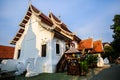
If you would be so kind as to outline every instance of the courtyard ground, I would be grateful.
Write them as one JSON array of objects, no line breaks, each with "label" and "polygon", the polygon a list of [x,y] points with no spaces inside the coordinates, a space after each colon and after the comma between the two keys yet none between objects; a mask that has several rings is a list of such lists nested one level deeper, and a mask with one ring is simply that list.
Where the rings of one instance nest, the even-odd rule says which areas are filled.
[{"label": "courtyard ground", "polygon": [[89,69],[89,71],[87,75],[85,76],[77,76],[67,75],[67,73],[66,72],[62,73],[43,73],[39,75],[34,77],[26,78],[22,75],[23,76],[18,76],[14,79],[19,80],[92,80],[93,77],[99,74],[99,72],[100,72],[105,69],[109,68],[111,66],[104,66],[103,68],[99,68]]},{"label": "courtyard ground", "polygon": [[[61,73],[43,73],[33,77],[27,78],[23,75],[17,76],[16,75],[15,80],[120,80],[120,65],[116,65],[115,64],[111,65],[111,67],[109,66],[108,65],[101,68],[99,68],[89,69],[89,71],[86,76],[77,76],[67,75],[67,72]],[[11,80],[9,79],[4,79],[7,80]]]}]

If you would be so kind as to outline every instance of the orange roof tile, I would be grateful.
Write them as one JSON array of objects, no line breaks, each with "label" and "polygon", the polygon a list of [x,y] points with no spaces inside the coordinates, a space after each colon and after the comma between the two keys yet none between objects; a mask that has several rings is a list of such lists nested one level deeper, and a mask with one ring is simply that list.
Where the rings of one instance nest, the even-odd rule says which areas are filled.
[{"label": "orange roof tile", "polygon": [[0,59],[13,59],[14,53],[14,47],[8,46],[6,46],[0,45]]},{"label": "orange roof tile", "polygon": [[101,40],[96,40],[98,41],[94,41],[93,44],[93,48],[92,52],[96,53],[100,53],[103,52],[103,45]]},{"label": "orange roof tile", "polygon": [[93,39],[92,38],[88,38],[90,39],[81,40],[78,46],[78,50],[88,49],[92,49],[93,47]]}]

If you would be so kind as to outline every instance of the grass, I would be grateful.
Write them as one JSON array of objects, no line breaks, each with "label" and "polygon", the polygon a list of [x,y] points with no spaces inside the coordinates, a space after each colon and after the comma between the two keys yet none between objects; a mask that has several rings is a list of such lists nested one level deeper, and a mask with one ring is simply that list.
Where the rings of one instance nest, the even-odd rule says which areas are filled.
[{"label": "grass", "polygon": [[[61,73],[42,73],[36,76],[32,77],[25,77],[25,75],[23,75],[15,76],[15,80],[88,80],[93,76],[97,74],[102,70],[105,68],[95,68],[93,69],[89,69],[89,70],[86,76],[77,76],[67,75],[67,72]],[[14,80],[12,79],[4,79],[7,80]],[[1,80],[1,79],[0,78],[0,80]]]},{"label": "grass", "polygon": [[27,78],[28,77],[24,77],[24,75],[20,76],[16,76],[15,80],[87,80],[86,77],[88,76],[77,76],[67,75],[67,73],[44,73],[40,74],[36,76]]}]

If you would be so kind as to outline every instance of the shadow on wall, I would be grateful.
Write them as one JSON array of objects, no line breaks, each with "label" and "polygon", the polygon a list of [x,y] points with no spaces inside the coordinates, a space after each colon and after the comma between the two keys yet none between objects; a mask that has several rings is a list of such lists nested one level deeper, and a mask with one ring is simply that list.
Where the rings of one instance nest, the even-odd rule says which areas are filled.
[{"label": "shadow on wall", "polygon": [[36,36],[32,29],[31,23],[30,26],[29,25],[28,30],[25,36],[24,37],[23,42],[22,40],[21,51],[20,60],[25,60],[29,58],[34,58],[38,56],[38,49],[36,47]]}]

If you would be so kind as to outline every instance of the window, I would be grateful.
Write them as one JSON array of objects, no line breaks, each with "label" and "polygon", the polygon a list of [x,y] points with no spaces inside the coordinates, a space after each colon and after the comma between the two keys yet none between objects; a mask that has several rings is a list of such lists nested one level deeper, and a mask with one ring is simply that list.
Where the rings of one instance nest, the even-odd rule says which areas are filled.
[{"label": "window", "polygon": [[19,59],[21,51],[19,48],[18,52],[18,56],[17,59]]},{"label": "window", "polygon": [[46,44],[45,44],[43,45],[42,46],[42,56],[41,54],[42,57],[46,57]]},{"label": "window", "polygon": [[70,44],[66,44],[66,51],[69,50],[70,46]]},{"label": "window", "polygon": [[73,43],[71,43],[71,47],[74,47],[75,49],[75,44]]},{"label": "window", "polygon": [[60,45],[58,44],[56,44],[56,54],[59,54],[60,52]]}]

